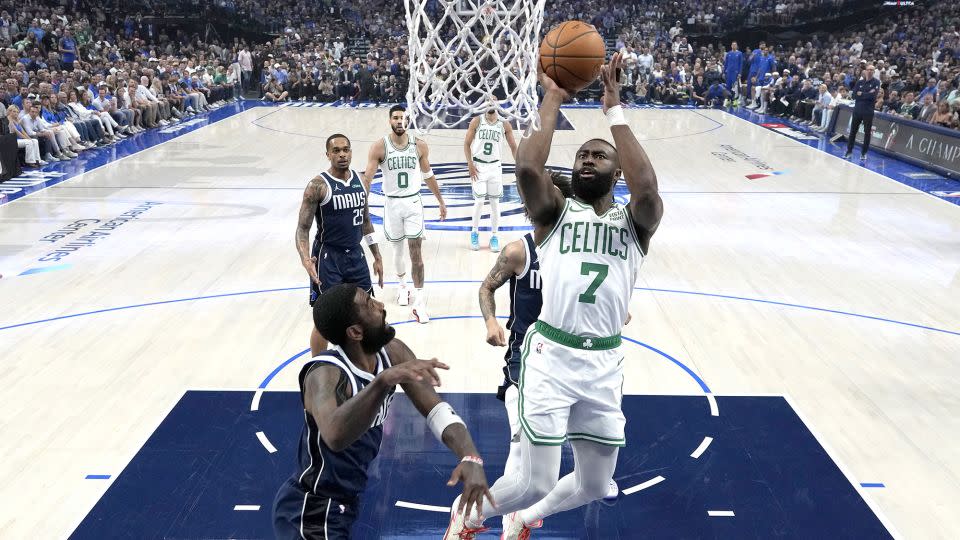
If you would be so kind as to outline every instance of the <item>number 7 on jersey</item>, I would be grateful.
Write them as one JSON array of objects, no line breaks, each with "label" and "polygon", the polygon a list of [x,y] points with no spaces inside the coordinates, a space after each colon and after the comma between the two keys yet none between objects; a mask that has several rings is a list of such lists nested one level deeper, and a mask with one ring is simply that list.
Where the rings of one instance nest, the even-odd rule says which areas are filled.
[{"label": "number 7 on jersey", "polygon": [[608,275],[609,271],[609,266],[605,264],[582,262],[580,274],[586,276],[595,273],[597,274],[585,292],[581,293],[578,298],[579,302],[583,303],[594,304],[596,300],[596,292]]}]

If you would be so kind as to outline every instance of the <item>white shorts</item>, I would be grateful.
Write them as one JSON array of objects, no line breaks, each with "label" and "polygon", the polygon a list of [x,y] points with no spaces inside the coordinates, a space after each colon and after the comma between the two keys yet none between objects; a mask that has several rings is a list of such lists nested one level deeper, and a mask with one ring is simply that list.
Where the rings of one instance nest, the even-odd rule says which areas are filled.
[{"label": "white shorts", "polygon": [[625,419],[621,408],[623,379],[623,356],[619,347],[605,350],[591,350],[568,347],[545,337],[534,325],[527,332],[522,352],[520,383],[520,424],[526,436],[536,445],[559,445],[569,439],[582,439],[612,446],[625,446]]},{"label": "white shorts", "polygon": [[424,231],[424,214],[421,196],[417,194],[409,197],[387,197],[384,209],[384,234],[388,241],[395,242],[408,238],[417,238],[422,236]]},{"label": "white shorts", "polygon": [[503,194],[503,180],[502,167],[500,162],[491,163],[475,162],[474,163],[478,173],[478,179],[472,182],[473,190],[473,194],[476,199],[502,198]]}]

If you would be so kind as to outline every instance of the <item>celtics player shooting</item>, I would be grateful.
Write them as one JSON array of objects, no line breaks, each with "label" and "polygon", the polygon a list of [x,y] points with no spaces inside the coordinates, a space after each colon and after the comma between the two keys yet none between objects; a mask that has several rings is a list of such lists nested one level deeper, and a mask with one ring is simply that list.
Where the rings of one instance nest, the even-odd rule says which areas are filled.
[{"label": "celtics player shooting", "polygon": [[404,247],[409,245],[414,287],[413,302],[413,315],[419,323],[429,323],[424,290],[424,268],[421,249],[424,230],[424,214],[420,190],[424,181],[438,201],[440,219],[445,220],[446,207],[436,179],[429,162],[429,150],[425,141],[416,138],[407,132],[405,108],[401,105],[394,105],[389,111],[390,134],[372,144],[363,176],[369,190],[378,167],[382,172],[382,191],[386,198],[384,209],[384,236],[394,245],[394,261],[399,284],[397,301],[400,306],[410,305],[411,293],[407,286]]},{"label": "celtics player shooting", "polygon": [[491,229],[490,250],[494,252],[501,251],[497,235],[500,215],[499,202],[503,195],[503,175],[501,157],[502,142],[507,142],[515,161],[517,146],[512,127],[508,121],[499,118],[495,104],[492,100],[484,115],[472,119],[468,127],[464,147],[464,153],[467,160],[474,198],[474,203],[470,249],[479,250],[479,224],[484,202],[488,202],[490,206]]},{"label": "celtics player shooting", "polygon": [[[540,108],[541,128],[520,143],[516,180],[528,214],[533,223],[540,268],[543,303],[537,322],[527,332],[523,343],[519,387],[519,416],[522,430],[520,472],[497,480],[491,491],[498,507],[484,505],[481,515],[465,515],[454,505],[445,539],[469,540],[482,530],[483,518],[505,514],[504,540],[528,537],[546,516],[575,508],[603,497],[616,466],[619,447],[625,446],[625,418],[621,409],[623,374],[620,331],[625,323],[637,273],[662,216],[663,208],[653,167],[625,119],[620,100],[617,74],[622,62],[619,52],[600,71],[604,88],[603,107],[615,143],[599,139],[588,140],[577,150],[572,176],[573,198],[564,198],[544,168],[550,150],[560,105],[569,95],[545,74],[539,77],[545,93]],[[558,481],[562,443],[569,440],[574,453],[574,471]],[[613,202],[611,193],[621,174],[631,195],[626,206]]]}]

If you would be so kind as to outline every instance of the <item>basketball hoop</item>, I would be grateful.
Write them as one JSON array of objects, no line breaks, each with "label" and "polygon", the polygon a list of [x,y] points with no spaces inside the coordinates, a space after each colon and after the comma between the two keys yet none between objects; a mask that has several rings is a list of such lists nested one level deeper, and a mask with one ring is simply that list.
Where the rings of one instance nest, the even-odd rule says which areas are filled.
[{"label": "basketball hoop", "polygon": [[435,127],[452,128],[461,124],[464,118],[486,111],[493,95],[502,118],[539,129],[537,86],[537,72],[539,37],[546,0],[405,0],[408,37],[410,75],[407,96],[410,128],[426,133]]}]

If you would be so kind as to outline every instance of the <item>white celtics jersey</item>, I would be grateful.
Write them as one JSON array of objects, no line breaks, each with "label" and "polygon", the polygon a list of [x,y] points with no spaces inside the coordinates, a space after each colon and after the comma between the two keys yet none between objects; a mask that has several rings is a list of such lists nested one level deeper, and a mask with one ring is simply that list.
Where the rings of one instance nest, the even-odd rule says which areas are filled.
[{"label": "white celtics jersey", "polygon": [[644,255],[637,240],[635,227],[626,207],[616,203],[603,215],[598,216],[591,207],[572,199],[567,199],[560,218],[555,227],[537,249],[539,258],[543,303],[539,319],[553,327],[578,336],[591,337],[606,337],[619,335],[626,320],[629,302]]},{"label": "white celtics jersey", "polygon": [[380,164],[382,175],[382,187],[384,195],[391,197],[405,197],[414,195],[419,193],[422,185],[422,175],[419,163],[419,157],[416,147],[416,140],[414,136],[408,134],[408,143],[406,147],[401,149],[395,148],[388,135],[384,137],[385,151],[385,158]]},{"label": "white celtics jersey", "polygon": [[485,116],[480,117],[472,147],[472,154],[474,161],[484,163],[492,163],[501,161],[501,149],[504,138],[504,132],[503,121],[498,117],[493,124],[488,123]]}]

